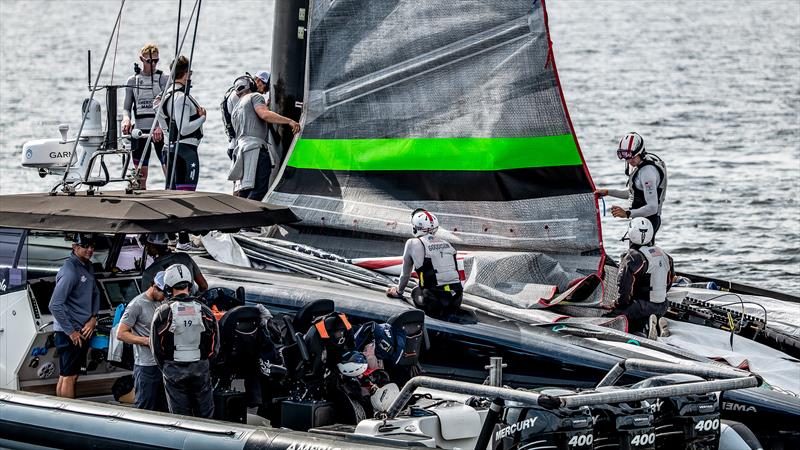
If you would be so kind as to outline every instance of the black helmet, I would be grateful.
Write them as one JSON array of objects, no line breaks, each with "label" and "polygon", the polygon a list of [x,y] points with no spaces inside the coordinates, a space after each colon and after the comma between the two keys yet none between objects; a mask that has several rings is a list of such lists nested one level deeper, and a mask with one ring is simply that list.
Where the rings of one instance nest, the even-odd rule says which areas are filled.
[{"label": "black helmet", "polygon": [[73,237],[73,243],[82,246],[86,246],[95,245],[97,240],[96,235],[93,233],[76,232]]}]

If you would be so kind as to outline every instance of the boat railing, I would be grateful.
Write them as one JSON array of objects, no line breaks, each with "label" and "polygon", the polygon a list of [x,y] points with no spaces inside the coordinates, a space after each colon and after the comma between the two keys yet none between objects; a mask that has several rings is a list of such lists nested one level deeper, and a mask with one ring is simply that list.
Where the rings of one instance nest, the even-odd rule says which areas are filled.
[{"label": "boat railing", "polygon": [[631,388],[623,388],[611,391],[586,391],[563,395],[551,395],[499,386],[483,385],[460,381],[423,376],[414,377],[407,382],[386,412],[385,417],[389,419],[395,418],[405,407],[417,388],[424,388],[488,398],[500,398],[550,409],[562,407],[572,408],[609,403],[622,403],[669,397],[682,396],[756,387],[760,386],[764,381],[758,375],[744,371],[699,364],[692,365],[634,359],[627,359],[614,366],[597,387],[611,386],[628,370],[656,373],[679,373],[719,379],[687,382],[678,384],[663,386]]}]

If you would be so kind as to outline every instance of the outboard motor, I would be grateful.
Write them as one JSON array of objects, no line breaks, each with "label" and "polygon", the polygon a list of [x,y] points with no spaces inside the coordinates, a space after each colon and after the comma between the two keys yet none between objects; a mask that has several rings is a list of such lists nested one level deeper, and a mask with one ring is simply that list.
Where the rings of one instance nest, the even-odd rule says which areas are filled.
[{"label": "outboard motor", "polygon": [[[95,100],[85,99],[82,106],[82,112],[86,117],[79,144],[76,149],[76,158],[72,159],[72,152],[75,139],[67,140],[69,126],[65,124],[58,125],[62,139],[42,139],[29,141],[23,144],[21,162],[22,167],[36,168],[39,172],[39,176],[43,177],[49,174],[63,175],[65,171],[69,171],[68,180],[76,181],[81,179],[87,169],[92,155],[104,144],[104,134],[102,124],[101,105]],[[72,160],[73,164],[71,167],[67,167]]]},{"label": "outboard motor", "polygon": [[[689,395],[648,400],[654,419],[654,424],[656,428],[656,449],[665,449],[684,448],[688,450],[715,450],[719,447],[720,433],[720,417],[719,404],[716,393]],[[685,374],[669,374],[649,378],[632,386],[632,388],[643,388],[664,386],[704,380],[697,376]]]},{"label": "outboard motor", "polygon": [[590,407],[594,422],[594,448],[616,448],[624,450],[654,450],[656,446],[656,431],[653,423],[654,419],[647,402],[635,402],[631,403],[594,405]]},{"label": "outboard motor", "polygon": [[[588,407],[571,408],[546,409],[536,406],[524,405],[506,400],[502,417],[493,434],[491,448],[495,450],[513,450],[525,448],[542,448],[566,450],[592,449],[594,440],[592,415]],[[543,394],[558,395],[572,394],[572,391],[560,389],[545,389],[538,392]]]}]

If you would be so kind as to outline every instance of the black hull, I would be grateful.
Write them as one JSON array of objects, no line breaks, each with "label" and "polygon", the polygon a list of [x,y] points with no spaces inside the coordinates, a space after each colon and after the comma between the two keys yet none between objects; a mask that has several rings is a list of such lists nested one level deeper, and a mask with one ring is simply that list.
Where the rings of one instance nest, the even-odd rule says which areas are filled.
[{"label": "black hull", "polygon": [[[431,347],[424,351],[420,360],[429,375],[478,383],[485,380],[484,366],[490,356],[502,356],[508,366],[504,371],[504,383],[513,387],[530,388],[548,386],[591,388],[616,364],[625,358],[642,358],[641,354],[625,348],[554,331],[548,326],[533,326],[476,311],[458,323],[425,318]],[[294,275],[267,273],[210,263],[203,272],[217,276],[209,284],[234,288],[244,284],[249,302],[263,304],[273,311],[282,312],[294,311],[310,301],[322,298],[333,299],[338,310],[347,314],[354,323],[373,320],[382,321],[412,307],[401,301],[389,299],[381,293],[361,288],[343,286]],[[772,448],[800,448],[800,399],[789,393],[782,393],[763,388],[726,392],[721,404],[722,418],[742,422],[753,430],[762,442],[773,442]],[[627,340],[636,336],[591,325],[581,325],[579,329],[597,333],[601,338],[612,341]],[[708,361],[657,342],[649,345],[650,349],[686,359]],[[655,374],[644,372],[629,372],[618,384],[631,384]],[[225,279],[240,280],[232,283]]]}]

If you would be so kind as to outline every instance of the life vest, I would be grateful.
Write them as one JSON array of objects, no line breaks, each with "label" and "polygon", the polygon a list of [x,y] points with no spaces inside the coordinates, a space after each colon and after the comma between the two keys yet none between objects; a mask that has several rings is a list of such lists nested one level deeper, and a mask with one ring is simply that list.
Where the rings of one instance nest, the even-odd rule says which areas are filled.
[{"label": "life vest", "polygon": [[[332,337],[333,330],[328,330],[336,321],[331,319],[336,317],[340,320],[344,327],[345,332],[349,331],[352,327],[344,313],[332,313],[317,321],[314,325],[319,335],[323,339],[331,339]],[[337,337],[343,341],[335,343],[338,345],[344,344],[344,336]]]},{"label": "life vest", "polygon": [[150,76],[139,73],[134,74],[133,103],[133,110],[136,120],[145,119],[151,119],[155,118],[155,110],[153,105],[155,97],[161,94],[161,80],[164,73],[160,70],[156,70],[153,74],[151,82]]},{"label": "life vest", "polygon": [[181,295],[173,299],[170,303],[162,305],[157,309],[153,319],[151,338],[151,348],[160,368],[165,361],[190,362],[214,358],[219,349],[218,329],[216,320],[209,309],[192,297]]},{"label": "life vest", "polygon": [[220,105],[220,109],[222,113],[222,117],[224,129],[229,141],[234,140],[236,137],[235,129],[232,124],[232,112],[229,107],[229,99],[231,95],[237,95],[235,90],[237,82],[241,79],[247,79],[250,85],[249,92],[256,92],[257,89],[255,81],[249,73],[236,78],[226,92]]},{"label": "life vest", "polygon": [[667,172],[665,163],[656,155],[648,153],[644,157],[639,165],[631,172],[628,182],[628,187],[633,195],[633,200],[631,205],[631,209],[637,209],[646,205],[644,190],[637,187],[635,182],[640,170],[644,167],[649,166],[655,167],[659,174],[660,181],[657,187],[658,205],[658,213],[655,215],[660,215],[663,203],[665,199],[667,187]]},{"label": "life vest", "polygon": [[172,322],[168,330],[173,333],[173,343],[174,347],[173,360],[177,362],[192,362],[201,360],[201,337],[205,329],[203,322],[202,311],[202,305],[196,301],[184,302],[173,302],[170,306],[172,313]]},{"label": "life vest", "polygon": [[647,299],[654,303],[662,303],[666,300],[666,296],[669,282],[668,277],[670,270],[670,263],[668,255],[657,246],[643,246],[636,250],[630,251],[637,251],[644,257],[647,262],[647,268],[646,273],[637,275],[635,285],[633,288],[634,298]]},{"label": "life vest", "polygon": [[456,251],[450,243],[433,235],[429,234],[418,238],[425,248],[425,254],[422,266],[415,268],[419,278],[421,288],[431,288],[440,286],[444,286],[456,283],[460,283],[459,275],[457,270]]},{"label": "life vest", "polygon": [[[203,136],[202,125],[196,130],[188,134],[181,134],[178,138],[178,124],[170,115],[173,106],[165,107],[172,95],[173,90],[172,86],[165,88],[165,94],[159,106],[169,126],[169,132],[170,142],[173,143],[185,138],[194,138],[200,140]],[[174,92],[183,92],[185,96],[194,106],[197,111],[200,106],[192,96],[185,94],[185,86],[175,87]],[[201,116],[196,112],[189,117],[190,122],[197,119]],[[175,105],[176,114],[183,114]]]}]

